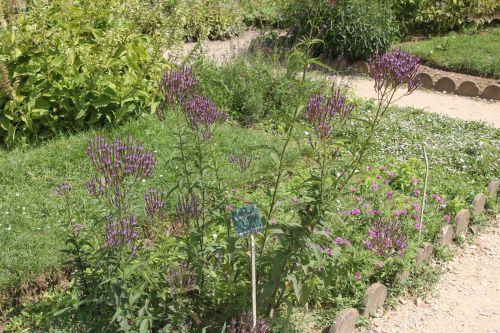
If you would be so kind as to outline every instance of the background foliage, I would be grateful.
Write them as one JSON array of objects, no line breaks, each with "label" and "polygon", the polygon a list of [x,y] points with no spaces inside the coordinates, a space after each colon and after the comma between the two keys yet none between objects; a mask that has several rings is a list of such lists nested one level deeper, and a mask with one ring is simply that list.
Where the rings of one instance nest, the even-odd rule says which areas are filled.
[{"label": "background foliage", "polygon": [[340,56],[350,61],[362,59],[366,60],[375,53],[387,50],[396,37],[397,27],[391,9],[382,2],[361,0],[342,0],[336,1],[318,0],[298,1],[290,1],[285,13],[287,23],[290,28],[290,34],[293,40],[298,40],[309,37],[322,39],[323,43],[316,47],[315,54],[323,54],[333,59]]},{"label": "background foliage", "polygon": [[422,34],[441,34],[464,27],[468,23],[475,21],[480,24],[483,18],[492,16],[500,10],[500,3],[495,0],[445,0],[441,1],[433,0],[389,0],[395,13],[397,21],[401,28],[401,33],[405,35]]}]

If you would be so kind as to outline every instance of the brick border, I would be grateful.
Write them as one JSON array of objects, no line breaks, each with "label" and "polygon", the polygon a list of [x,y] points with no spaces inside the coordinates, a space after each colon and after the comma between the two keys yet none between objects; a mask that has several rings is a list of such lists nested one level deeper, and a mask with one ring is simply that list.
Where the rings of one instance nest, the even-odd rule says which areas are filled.
[{"label": "brick border", "polygon": [[[438,91],[456,94],[456,95],[472,97],[479,97],[485,99],[500,101],[500,85],[496,84],[492,84],[486,87],[481,92],[476,82],[468,80],[460,82],[456,82],[453,78],[447,76],[443,76],[434,81],[428,73],[422,72],[417,75],[420,79],[422,83],[422,87]],[[370,75],[368,63],[364,61],[357,61],[351,65],[352,72],[364,75]]]}]

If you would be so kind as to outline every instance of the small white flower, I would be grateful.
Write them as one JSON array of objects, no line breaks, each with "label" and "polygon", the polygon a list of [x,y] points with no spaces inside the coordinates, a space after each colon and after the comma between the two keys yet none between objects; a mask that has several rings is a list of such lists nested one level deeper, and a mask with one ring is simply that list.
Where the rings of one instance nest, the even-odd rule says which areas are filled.
[{"label": "small white flower", "polygon": [[311,134],[307,131],[304,131],[304,133],[307,137],[308,136]]},{"label": "small white flower", "polygon": [[142,179],[142,183],[145,183],[147,181],[144,179]]},{"label": "small white flower", "polygon": [[216,234],[218,233],[213,233],[212,236],[214,240],[216,240],[218,235]]}]

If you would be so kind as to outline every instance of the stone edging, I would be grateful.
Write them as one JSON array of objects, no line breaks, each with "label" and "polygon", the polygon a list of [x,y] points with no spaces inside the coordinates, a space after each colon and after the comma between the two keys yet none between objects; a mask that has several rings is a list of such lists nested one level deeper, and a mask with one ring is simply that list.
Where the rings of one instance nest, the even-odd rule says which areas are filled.
[{"label": "stone edging", "polygon": [[[458,235],[465,234],[469,227],[470,218],[475,217],[483,212],[488,198],[496,200],[499,184],[499,180],[492,180],[488,186],[488,197],[483,192],[476,195],[472,203],[472,213],[467,209],[463,209],[458,212],[455,218],[456,226],[454,231],[452,226],[447,224],[442,227],[438,238],[438,243],[445,246],[451,245],[454,235]],[[378,282],[373,284],[366,290],[363,302],[362,313],[366,318],[375,314],[377,310],[383,306],[387,297],[387,287]],[[360,316],[358,309],[352,308],[347,308],[337,314],[327,333],[354,333],[356,323]],[[422,248],[418,249],[415,259],[417,264],[423,264],[433,255],[434,247],[431,243],[426,243]],[[402,271],[396,275],[396,280],[400,283],[409,278],[410,271]]]},{"label": "stone edging", "polygon": [[[419,77],[424,88],[430,89],[442,92],[450,93],[463,96],[474,97],[480,97],[486,99],[500,101],[500,85],[496,84],[492,84],[486,87],[481,91],[475,82],[468,80],[461,82],[457,82],[457,80],[447,76],[443,76],[434,81],[431,75],[425,72],[421,72],[416,76]],[[354,73],[370,75],[368,63],[363,61],[357,61],[352,64],[351,68]]]}]

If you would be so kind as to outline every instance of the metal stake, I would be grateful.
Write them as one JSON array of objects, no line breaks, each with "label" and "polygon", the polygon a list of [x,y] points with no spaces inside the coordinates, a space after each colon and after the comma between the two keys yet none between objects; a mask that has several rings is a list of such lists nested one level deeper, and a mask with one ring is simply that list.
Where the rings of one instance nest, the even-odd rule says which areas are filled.
[{"label": "metal stake", "polygon": [[256,268],[255,247],[255,239],[254,234],[250,234],[251,240],[251,263],[252,285],[252,305],[253,323],[253,327],[255,327],[257,323],[257,307],[256,286]]},{"label": "metal stake", "polygon": [[429,164],[425,146],[422,146],[422,150],[425,163],[425,170],[426,168],[425,175],[424,188],[422,200],[422,205],[420,215],[420,221],[421,227],[419,231],[419,240],[424,226],[424,211],[426,203],[427,194],[427,190],[429,171]]}]

